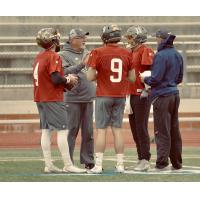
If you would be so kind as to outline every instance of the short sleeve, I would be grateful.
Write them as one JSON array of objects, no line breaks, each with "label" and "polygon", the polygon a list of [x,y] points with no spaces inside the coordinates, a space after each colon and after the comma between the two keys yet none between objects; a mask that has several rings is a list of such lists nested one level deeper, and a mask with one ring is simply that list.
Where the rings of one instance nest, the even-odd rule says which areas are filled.
[{"label": "short sleeve", "polygon": [[96,50],[92,50],[90,53],[89,58],[87,64],[87,66],[92,68],[96,69],[97,65],[97,56],[98,58],[97,51]]},{"label": "short sleeve", "polygon": [[142,55],[141,65],[152,65],[154,56],[154,54],[153,50],[149,48],[145,48]]},{"label": "short sleeve", "polygon": [[51,53],[49,60],[49,66],[48,71],[49,69],[49,74],[53,74],[51,73],[58,71],[56,72],[61,72],[62,65],[62,61],[60,56],[56,53],[52,54]]}]

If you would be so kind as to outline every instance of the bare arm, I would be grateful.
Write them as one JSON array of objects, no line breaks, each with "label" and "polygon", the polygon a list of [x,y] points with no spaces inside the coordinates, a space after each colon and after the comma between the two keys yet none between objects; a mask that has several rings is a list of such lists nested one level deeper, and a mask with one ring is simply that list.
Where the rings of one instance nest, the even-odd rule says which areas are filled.
[{"label": "bare arm", "polygon": [[131,82],[135,82],[136,78],[135,74],[135,70],[133,69],[131,70],[129,70],[128,75],[128,80]]},{"label": "bare arm", "polygon": [[97,76],[96,70],[90,67],[89,66],[87,73],[86,72],[86,77],[88,81],[95,81]]}]

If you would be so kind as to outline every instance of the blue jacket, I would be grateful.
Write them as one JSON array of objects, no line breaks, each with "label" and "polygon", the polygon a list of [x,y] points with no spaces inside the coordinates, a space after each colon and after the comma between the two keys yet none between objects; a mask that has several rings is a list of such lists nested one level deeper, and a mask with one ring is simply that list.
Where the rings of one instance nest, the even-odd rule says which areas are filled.
[{"label": "blue jacket", "polygon": [[152,100],[160,96],[168,96],[173,94],[177,94],[179,92],[177,86],[178,84],[182,82],[183,76],[183,59],[180,53],[174,48],[173,43],[174,40],[176,36],[172,35],[170,35],[167,39],[163,40],[158,46],[157,52],[154,58],[151,75],[150,77],[145,77],[144,82],[149,85],[151,86],[151,98]]}]

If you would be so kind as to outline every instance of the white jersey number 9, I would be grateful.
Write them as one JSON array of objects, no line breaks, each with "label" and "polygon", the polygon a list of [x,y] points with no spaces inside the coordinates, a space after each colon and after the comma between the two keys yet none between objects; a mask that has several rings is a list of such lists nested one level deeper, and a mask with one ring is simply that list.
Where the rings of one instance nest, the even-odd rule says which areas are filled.
[{"label": "white jersey number 9", "polygon": [[33,76],[35,81],[35,85],[38,86],[39,85],[38,80],[38,72],[39,62],[38,62],[34,70]]},{"label": "white jersey number 9", "polygon": [[122,60],[118,58],[113,58],[111,61],[111,71],[119,74],[117,74],[117,77],[114,77],[112,74],[110,77],[110,81],[113,82],[121,82],[122,78]]}]

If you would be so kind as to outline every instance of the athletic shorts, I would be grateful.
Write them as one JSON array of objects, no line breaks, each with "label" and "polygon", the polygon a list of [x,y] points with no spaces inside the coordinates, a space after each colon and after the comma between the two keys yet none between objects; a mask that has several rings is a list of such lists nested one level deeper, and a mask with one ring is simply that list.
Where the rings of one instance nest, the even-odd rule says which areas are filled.
[{"label": "athletic shorts", "polygon": [[123,119],[125,103],[125,98],[102,97],[96,97],[95,106],[95,116],[96,128],[99,129],[104,129],[109,126],[111,126],[117,128],[121,128]]},{"label": "athletic shorts", "polygon": [[40,119],[40,128],[42,129],[59,130],[63,130],[67,129],[67,114],[65,106],[63,102],[36,102],[39,113]]}]

